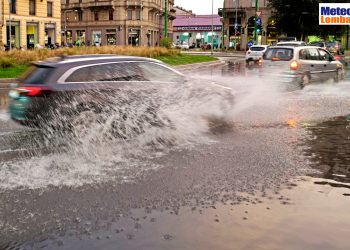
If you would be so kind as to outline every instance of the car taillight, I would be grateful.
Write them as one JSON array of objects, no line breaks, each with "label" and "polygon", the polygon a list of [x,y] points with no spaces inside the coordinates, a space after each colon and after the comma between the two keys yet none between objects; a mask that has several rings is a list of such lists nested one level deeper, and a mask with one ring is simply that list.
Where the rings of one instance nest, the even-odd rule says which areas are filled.
[{"label": "car taillight", "polygon": [[297,70],[299,66],[298,62],[296,61],[292,61],[290,65],[291,70]]},{"label": "car taillight", "polygon": [[259,58],[258,63],[258,65],[262,65],[263,60],[261,59],[263,58]]},{"label": "car taillight", "polygon": [[42,96],[46,96],[50,94],[51,92],[51,90],[45,87],[22,87],[17,89],[17,92],[18,90],[20,96],[28,96],[33,97]]}]

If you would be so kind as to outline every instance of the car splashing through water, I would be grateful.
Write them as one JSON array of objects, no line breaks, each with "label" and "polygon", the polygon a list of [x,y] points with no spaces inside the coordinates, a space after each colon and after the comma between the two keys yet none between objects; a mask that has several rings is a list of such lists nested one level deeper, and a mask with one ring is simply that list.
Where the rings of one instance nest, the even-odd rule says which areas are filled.
[{"label": "car splashing through water", "polygon": [[[209,136],[213,128],[223,123],[229,123],[231,119],[227,113],[232,109],[233,101],[231,91],[203,81],[194,83],[188,80],[185,84],[160,86],[159,84],[147,83],[147,88],[135,88],[127,87],[122,89],[104,90],[88,90],[83,92],[84,98],[95,97],[82,105],[78,100],[69,95],[63,95],[57,101],[56,109],[49,114],[50,118],[40,125],[41,139],[34,139],[40,142],[40,147],[49,148],[49,153],[43,156],[40,150],[34,157],[25,157],[19,160],[14,160],[1,163],[0,188],[38,188],[50,185],[58,186],[65,185],[79,186],[88,183],[111,181],[130,181],[138,177],[148,170],[160,167],[152,163],[147,163],[147,160],[168,153],[171,149],[191,146],[197,143],[207,143],[211,141]],[[68,98],[70,102],[63,102]],[[45,119],[46,115],[40,118]]]}]

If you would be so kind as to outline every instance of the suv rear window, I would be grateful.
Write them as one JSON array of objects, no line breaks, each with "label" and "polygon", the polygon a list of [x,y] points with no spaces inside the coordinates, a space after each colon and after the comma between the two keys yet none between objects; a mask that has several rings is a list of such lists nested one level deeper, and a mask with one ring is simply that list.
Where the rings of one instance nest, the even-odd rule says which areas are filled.
[{"label": "suv rear window", "polygon": [[264,47],[250,47],[250,50],[253,51],[262,51],[266,48]]},{"label": "suv rear window", "polygon": [[34,84],[32,85],[40,84],[44,84],[50,75],[53,70],[53,68],[47,67],[33,66],[35,67],[32,67],[25,77],[24,82],[26,84]]},{"label": "suv rear window", "polygon": [[285,48],[278,48],[274,47],[276,48],[269,48],[265,53],[263,57],[264,60],[275,60],[288,61],[292,59],[293,57],[293,49]]}]

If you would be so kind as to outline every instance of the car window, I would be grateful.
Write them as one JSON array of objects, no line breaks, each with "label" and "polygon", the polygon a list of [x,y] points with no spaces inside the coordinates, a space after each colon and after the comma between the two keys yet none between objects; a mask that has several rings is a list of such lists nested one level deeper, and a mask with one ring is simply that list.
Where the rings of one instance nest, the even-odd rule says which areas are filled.
[{"label": "car window", "polygon": [[26,75],[24,82],[26,84],[43,84],[48,78],[52,72],[54,68],[46,67],[34,66],[34,67],[30,69],[30,70]]},{"label": "car window", "polygon": [[265,52],[264,57],[263,55],[264,60],[279,60],[288,61],[292,59],[293,57],[293,49],[289,48],[280,48],[274,47],[276,48],[270,48]]},{"label": "car window", "polygon": [[308,48],[307,51],[308,49],[309,56],[309,60],[320,60],[320,56],[317,48]]},{"label": "car window", "polygon": [[322,60],[329,61],[329,60],[332,56],[326,51],[321,49],[319,49],[320,56],[320,60]]},{"label": "car window", "polygon": [[299,59],[302,60],[310,60],[310,58],[309,51],[306,49],[301,49],[299,52]]},{"label": "car window", "polygon": [[76,70],[64,81],[67,82],[90,82],[111,81],[148,81],[142,74],[142,72],[138,66],[134,64],[126,63],[111,63],[109,64],[102,64],[83,67]]},{"label": "car window", "polygon": [[262,51],[266,48],[264,47],[250,47],[250,50],[253,51]]},{"label": "car window", "polygon": [[90,82],[113,81],[168,81],[172,82],[174,81],[178,81],[182,76],[167,68],[160,65],[154,63],[142,62],[124,62],[122,63],[106,63],[95,65],[81,67],[74,71],[71,75],[66,78],[65,82]]},{"label": "car window", "polygon": [[159,64],[147,62],[140,62],[136,63],[140,68],[142,71],[144,76],[150,81],[157,81],[174,82],[178,82],[183,81],[184,77],[180,74],[177,73],[170,69]]}]

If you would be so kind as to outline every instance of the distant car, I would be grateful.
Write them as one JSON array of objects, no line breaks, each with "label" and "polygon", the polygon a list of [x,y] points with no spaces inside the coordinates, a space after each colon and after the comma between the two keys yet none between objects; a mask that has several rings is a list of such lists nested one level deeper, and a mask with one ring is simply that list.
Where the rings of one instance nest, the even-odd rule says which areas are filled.
[{"label": "distant car", "polygon": [[342,63],[338,61],[326,50],[312,46],[300,46],[296,47],[286,46],[276,46],[274,47],[269,47],[263,57],[261,69],[261,75],[267,77],[273,77],[278,81],[295,84],[302,87],[313,82],[320,82],[332,79],[336,82],[344,79],[344,67]]},{"label": "distant car", "polygon": [[175,48],[181,49],[184,50],[188,50],[189,48],[189,46],[187,42],[183,41],[182,42],[178,42],[175,46]]},{"label": "distant car", "polygon": [[339,55],[342,54],[342,56],[345,52],[345,51],[341,43],[337,41],[333,41],[331,42],[327,42],[326,45],[329,52]]},{"label": "distant car", "polygon": [[315,42],[312,42],[307,45],[319,47],[325,49],[327,49],[327,45],[326,42],[319,41]]},{"label": "distant car", "polygon": [[209,43],[205,44],[202,44],[201,47],[203,50],[207,50],[211,49],[211,44],[207,44]]},{"label": "distant car", "polygon": [[306,43],[302,41],[286,41],[282,42],[279,42],[275,45],[278,46],[294,46],[292,47],[301,46],[306,46]]},{"label": "distant car", "polygon": [[[109,98],[116,98],[125,91],[135,90],[146,91],[153,91],[152,86],[182,85],[189,84],[181,73],[167,66],[158,60],[140,57],[107,55],[86,55],[84,56],[70,56],[62,59],[58,59],[34,63],[33,69],[29,73],[22,81],[19,88],[13,90],[9,92],[10,100],[9,111],[11,118],[15,121],[27,126],[36,127],[44,126],[56,117],[61,121],[69,125],[70,119],[74,119],[80,112],[87,110],[97,112],[101,109],[110,107],[115,108],[115,104],[111,103]],[[208,83],[209,87],[214,91],[222,92],[228,95],[232,93],[229,89],[216,84]],[[122,99],[126,96],[122,94]],[[136,94],[133,98],[137,98]]]},{"label": "distant car", "polygon": [[269,46],[267,45],[254,45],[250,47],[246,53],[245,58],[247,64],[248,64],[252,61],[256,63],[261,59]]}]

